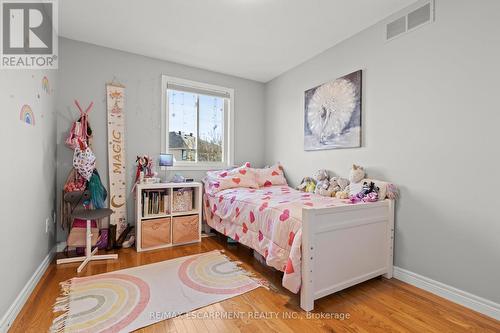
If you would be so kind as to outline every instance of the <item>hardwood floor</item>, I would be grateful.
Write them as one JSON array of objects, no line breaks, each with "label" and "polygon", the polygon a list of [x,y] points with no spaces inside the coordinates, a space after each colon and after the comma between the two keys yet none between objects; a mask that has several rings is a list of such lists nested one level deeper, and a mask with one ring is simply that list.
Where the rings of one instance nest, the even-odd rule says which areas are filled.
[{"label": "hardwood floor", "polygon": [[[217,249],[226,249],[226,254],[233,259],[242,261],[244,268],[270,281],[276,290],[257,289],[240,296],[197,310],[194,314],[205,314],[201,320],[182,316],[164,321],[139,330],[137,332],[287,332],[464,332],[500,332],[500,322],[487,317],[395,279],[376,278],[316,301],[312,317],[300,309],[298,296],[291,293],[281,287],[281,274],[265,267],[254,259],[251,250],[240,245],[227,246],[223,238],[218,237],[204,238],[201,244],[184,246],[148,252],[138,253],[131,249],[119,249],[119,259],[113,261],[91,262],[79,276],[87,276],[170,259]],[[75,276],[77,264],[69,264],[58,266],[52,263],[23,308],[9,332],[47,332],[55,316],[51,307],[59,293],[59,283]],[[261,319],[249,319],[250,313],[240,318],[226,319],[217,319],[213,317],[234,313],[249,312]]]}]

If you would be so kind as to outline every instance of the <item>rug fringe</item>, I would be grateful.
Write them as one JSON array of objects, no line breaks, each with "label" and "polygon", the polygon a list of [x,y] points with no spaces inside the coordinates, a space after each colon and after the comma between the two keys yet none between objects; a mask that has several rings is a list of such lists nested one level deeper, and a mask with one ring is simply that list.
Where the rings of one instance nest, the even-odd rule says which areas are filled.
[{"label": "rug fringe", "polygon": [[66,329],[66,322],[69,316],[69,310],[70,294],[72,283],[71,279],[60,283],[61,292],[62,296],[58,297],[55,302],[53,306],[53,313],[59,312],[63,312],[62,314],[55,318],[49,330],[50,333],[64,333]]},{"label": "rug fringe", "polygon": [[64,333],[66,329],[66,322],[68,318],[68,315],[69,311],[66,311],[66,312],[57,317],[53,322],[49,330],[50,333]]},{"label": "rug fringe", "polygon": [[272,285],[269,281],[263,278],[258,277],[255,273],[250,272],[242,267],[243,263],[242,261],[237,260],[233,260],[226,255],[224,250],[219,250],[220,254],[221,255],[231,263],[234,264],[239,273],[240,273],[248,277],[259,285],[268,290],[275,291],[276,293],[277,289],[277,288]]},{"label": "rug fringe", "polygon": [[253,278],[254,281],[264,288],[268,290],[276,292],[277,290],[277,288],[272,285],[268,280],[261,278]]}]

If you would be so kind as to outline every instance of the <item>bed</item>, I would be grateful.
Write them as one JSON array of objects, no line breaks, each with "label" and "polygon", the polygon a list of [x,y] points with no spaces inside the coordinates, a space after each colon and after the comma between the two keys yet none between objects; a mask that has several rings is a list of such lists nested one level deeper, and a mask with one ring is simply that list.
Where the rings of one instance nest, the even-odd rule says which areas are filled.
[{"label": "bed", "polygon": [[284,272],[282,285],[293,293],[300,293],[300,307],[307,311],[313,310],[315,300],[356,284],[380,275],[392,279],[393,261],[394,206],[393,200],[387,199],[372,203],[351,204],[344,200],[327,197],[301,192],[285,185],[268,186],[258,188],[238,187],[215,191],[209,186],[205,186],[203,204],[207,224],[214,229],[253,249],[264,257],[266,264]]}]

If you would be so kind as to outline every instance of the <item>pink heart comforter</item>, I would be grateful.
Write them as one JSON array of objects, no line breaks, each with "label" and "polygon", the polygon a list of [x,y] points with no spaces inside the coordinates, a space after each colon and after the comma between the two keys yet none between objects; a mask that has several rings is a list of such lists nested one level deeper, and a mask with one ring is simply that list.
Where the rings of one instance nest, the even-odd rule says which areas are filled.
[{"label": "pink heart comforter", "polygon": [[207,222],[210,226],[218,231],[255,250],[264,257],[267,265],[284,272],[282,285],[289,290],[296,294],[300,289],[301,281],[301,242],[302,220],[302,208],[307,206],[320,208],[347,205],[346,201],[298,191],[289,186],[275,186],[263,187],[259,189],[241,188],[235,188],[223,190],[217,193],[213,193],[205,187],[204,204],[204,210]]}]

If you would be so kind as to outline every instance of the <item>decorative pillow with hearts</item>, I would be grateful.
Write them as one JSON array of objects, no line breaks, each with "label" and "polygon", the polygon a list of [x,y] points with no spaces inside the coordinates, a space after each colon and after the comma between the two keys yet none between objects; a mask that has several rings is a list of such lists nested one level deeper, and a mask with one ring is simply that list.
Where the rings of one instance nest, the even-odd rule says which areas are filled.
[{"label": "decorative pillow with hearts", "polygon": [[279,163],[267,168],[254,169],[256,173],[258,183],[260,187],[265,187],[277,185],[288,185],[286,180],[284,176],[283,168]]},{"label": "decorative pillow with hearts", "polygon": [[255,188],[259,188],[259,184],[257,183],[256,174],[255,170],[250,167],[250,163],[247,162],[240,167],[230,170],[226,170],[211,172],[207,173],[206,183],[210,192],[215,193],[227,189],[239,187]]}]

